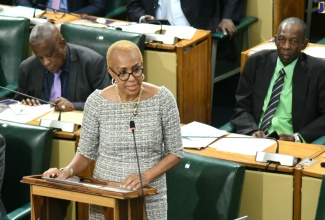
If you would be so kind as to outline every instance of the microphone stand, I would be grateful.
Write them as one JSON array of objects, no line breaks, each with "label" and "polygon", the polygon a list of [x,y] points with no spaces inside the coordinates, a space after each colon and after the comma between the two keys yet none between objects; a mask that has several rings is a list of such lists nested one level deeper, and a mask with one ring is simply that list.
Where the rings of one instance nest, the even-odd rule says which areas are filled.
[{"label": "microphone stand", "polygon": [[130,128],[132,132],[133,136],[134,145],[136,156],[138,171],[139,177],[141,188],[142,195],[143,201],[145,212],[145,219],[147,219],[147,212],[145,199],[144,194],[142,178],[141,173],[139,161],[137,150],[135,136],[135,132],[134,134],[135,129],[135,125],[134,121],[130,121]]},{"label": "microphone stand", "polygon": [[4,87],[0,86],[0,89],[2,89],[13,92],[13,93],[18,94],[22,96],[37,100],[43,103],[49,104],[54,106],[58,109],[59,113],[58,120],[45,119],[41,119],[39,125],[42,126],[47,127],[51,127],[67,132],[73,132],[77,130],[78,127],[79,126],[71,122],[65,122],[61,121],[61,116],[62,110],[57,104],[48,102],[48,101],[43,100],[36,97],[31,96],[14,90]]}]

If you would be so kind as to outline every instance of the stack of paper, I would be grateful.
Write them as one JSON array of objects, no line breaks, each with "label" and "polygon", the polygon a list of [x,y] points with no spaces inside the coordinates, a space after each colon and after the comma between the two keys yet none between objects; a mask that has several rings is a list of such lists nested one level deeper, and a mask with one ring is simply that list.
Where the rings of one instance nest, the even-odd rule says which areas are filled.
[{"label": "stack of paper", "polygon": [[[43,14],[43,11],[39,9],[27,7],[21,6],[17,6],[13,7],[3,7],[3,10],[0,11],[0,15],[10,16],[19,17],[30,18],[28,19],[34,18],[34,14],[36,18],[37,17]],[[47,19],[42,19],[45,20]]]},{"label": "stack of paper", "polygon": [[260,138],[256,138],[251,136],[236,134],[230,134],[230,135],[223,138],[217,141],[209,146],[218,150],[246,155],[255,156],[257,151],[262,151],[271,146],[275,143],[275,141],[270,139]]},{"label": "stack of paper", "polygon": [[182,133],[182,138],[183,146],[186,148],[198,148],[198,149],[206,147],[218,138],[223,136],[227,134],[227,132],[223,130],[220,130],[216,128],[206,124],[194,121],[190,123],[185,125],[181,127]]},{"label": "stack of paper", "polygon": [[53,111],[53,107],[52,109],[49,104],[42,105],[38,106],[30,106],[19,104],[11,104],[13,105],[9,105],[9,108],[0,113],[0,119],[10,121],[22,123],[26,123],[31,121],[43,115],[48,112]]}]

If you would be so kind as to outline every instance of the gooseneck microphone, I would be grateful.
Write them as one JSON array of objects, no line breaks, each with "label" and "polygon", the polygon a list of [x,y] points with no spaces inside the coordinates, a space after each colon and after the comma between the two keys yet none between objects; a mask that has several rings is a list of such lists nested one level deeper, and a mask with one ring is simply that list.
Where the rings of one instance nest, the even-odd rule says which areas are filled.
[{"label": "gooseneck microphone", "polygon": [[130,128],[132,132],[133,136],[134,145],[136,156],[138,171],[139,178],[140,182],[142,195],[143,201],[145,212],[145,219],[147,219],[147,212],[145,198],[144,196],[143,185],[141,173],[139,161],[137,150],[135,136],[135,132],[136,126],[135,128],[135,123],[132,119],[130,122]]},{"label": "gooseneck microphone", "polygon": [[151,24],[156,24],[160,25],[160,27],[159,34],[160,34],[164,33],[162,31],[162,22],[160,20],[154,19],[156,20],[149,20],[148,23]]},{"label": "gooseneck microphone", "polygon": [[40,126],[49,127],[55,128],[66,132],[73,132],[77,130],[78,127],[79,126],[71,122],[67,122],[61,121],[61,116],[62,110],[57,104],[49,102],[45,100],[40,99],[36,97],[28,95],[24,93],[19,92],[5,87],[0,86],[0,89],[2,89],[13,92],[13,93],[18,94],[25,97],[37,100],[43,103],[49,104],[54,106],[58,109],[59,113],[58,120],[45,119],[41,119],[39,124]]}]

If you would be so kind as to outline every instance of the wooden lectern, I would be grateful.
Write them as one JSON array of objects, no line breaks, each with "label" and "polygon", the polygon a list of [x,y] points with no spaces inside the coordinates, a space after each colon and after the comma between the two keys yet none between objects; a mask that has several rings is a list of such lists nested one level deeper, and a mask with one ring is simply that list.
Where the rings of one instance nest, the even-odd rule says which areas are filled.
[{"label": "wooden lectern", "polygon": [[[34,176],[24,176],[21,182],[24,183],[30,184],[31,200],[31,219],[36,220],[40,217],[41,209],[44,199],[44,197],[49,197],[73,201],[98,205],[111,208],[110,216],[113,216],[113,220],[118,220],[145,219],[143,205],[142,190],[132,191],[123,190],[113,191],[107,190],[106,185],[98,184],[98,181],[92,181],[95,179],[89,179],[84,183],[87,185],[92,185],[92,187],[82,186],[79,184],[69,184],[57,181],[51,181],[43,179],[41,175],[36,175]],[[156,188],[144,188],[143,192],[145,196],[149,195],[153,195],[157,193]]]}]

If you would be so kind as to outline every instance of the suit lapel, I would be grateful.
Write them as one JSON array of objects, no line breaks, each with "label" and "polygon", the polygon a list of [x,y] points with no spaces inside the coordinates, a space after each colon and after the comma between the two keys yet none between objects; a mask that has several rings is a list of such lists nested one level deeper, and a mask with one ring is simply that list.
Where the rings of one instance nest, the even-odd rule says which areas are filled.
[{"label": "suit lapel", "polygon": [[35,91],[34,96],[38,97],[42,97],[42,90],[44,85],[45,75],[47,70],[44,68],[40,62],[38,62],[38,65],[40,65],[36,68],[35,69],[36,74],[33,75],[33,78],[39,82],[43,82],[41,83],[35,83],[39,86],[35,86]]},{"label": "suit lapel", "polygon": [[255,109],[259,110],[258,114],[257,115],[259,120],[261,114],[264,102],[265,97],[269,88],[270,82],[273,75],[276,63],[277,57],[277,53],[275,52],[270,55],[270,57],[268,56],[267,55],[261,64],[259,69],[257,69],[256,74],[256,82],[259,83],[255,85],[256,87],[256,95],[257,93],[256,102],[256,107]]},{"label": "suit lapel", "polygon": [[299,59],[295,67],[294,71],[292,87],[293,94],[292,95],[292,123],[294,132],[296,132],[302,117],[304,111],[304,107],[303,103],[305,103],[307,96],[309,81],[309,77],[307,74],[307,68],[308,68],[305,61],[305,56],[306,55],[302,54]]},{"label": "suit lapel", "polygon": [[69,79],[69,90],[70,98],[71,100],[75,100],[76,92],[76,86],[78,74],[78,68],[79,70],[77,63],[77,57],[75,53],[75,51],[72,45],[69,44],[70,58],[70,62]]}]

